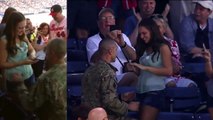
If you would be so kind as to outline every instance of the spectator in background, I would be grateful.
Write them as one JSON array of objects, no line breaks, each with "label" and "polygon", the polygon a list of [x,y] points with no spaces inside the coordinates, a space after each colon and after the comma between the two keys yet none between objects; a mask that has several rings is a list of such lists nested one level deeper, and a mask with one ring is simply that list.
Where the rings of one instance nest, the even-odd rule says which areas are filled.
[{"label": "spectator in background", "polygon": [[53,19],[50,23],[50,38],[48,39],[60,38],[64,40],[67,40],[67,21],[66,17],[62,14],[62,7],[60,5],[56,4],[57,5],[53,5],[50,10],[51,11],[50,15],[51,15]]},{"label": "spectator in background", "polygon": [[[213,4],[212,0],[207,0],[205,1],[199,1],[195,2],[196,4],[194,11],[194,14],[192,14],[184,18],[181,23],[181,28],[179,32],[180,44],[180,48],[183,49],[183,53],[185,56],[185,62],[204,62],[203,58],[202,57],[202,51],[203,45],[205,45],[207,49],[211,49],[213,46],[213,19],[209,18],[209,16],[212,12],[213,8]],[[212,50],[211,53],[213,52]]]},{"label": "spectator in background", "polygon": [[116,72],[116,68],[109,63],[116,61],[117,51],[118,47],[115,41],[111,39],[103,39],[102,41],[101,39],[98,49],[100,60],[93,65],[92,65],[86,70],[82,79],[82,104],[89,106],[90,108],[103,107],[109,115],[109,119],[116,120],[116,119],[121,120],[125,118],[127,114],[128,110],[128,108],[131,109],[133,105],[130,103],[129,105],[123,101],[118,98],[117,93],[117,82],[115,74],[116,75],[115,70]]},{"label": "spectator in background", "polygon": [[35,28],[32,24],[31,20],[28,18],[26,18],[26,23],[25,32],[28,39],[31,43],[35,41],[36,37]]},{"label": "spectator in background", "polygon": [[50,31],[49,24],[45,23],[41,23],[38,29],[39,29],[38,34],[36,40],[31,43],[36,51],[36,58],[38,61],[38,62],[32,65],[33,69],[36,79],[41,75],[44,68],[44,62],[46,54],[45,53],[45,49],[47,45],[49,38],[49,33]]},{"label": "spectator in background", "polygon": [[209,78],[210,79],[206,82],[206,86],[208,91],[208,95],[207,104],[208,110],[210,114],[211,118],[211,120],[213,120],[213,86],[212,88],[213,84],[213,78],[212,80],[213,76],[212,61],[212,56],[210,52],[206,49],[204,49],[202,53],[204,57],[205,61],[205,69],[206,73]]},{"label": "spectator in background", "polygon": [[156,120],[158,115],[158,114],[163,107],[165,98],[165,91],[164,93],[165,85],[165,80],[167,77],[172,75],[172,72],[171,51],[168,45],[169,43],[166,42],[163,37],[159,30],[158,26],[156,24],[153,20],[149,18],[150,19],[144,19],[139,25],[139,35],[138,37],[136,49],[139,62],[139,64],[137,63],[131,63],[131,64],[140,69],[140,73],[139,80],[137,86],[137,91],[138,95],[137,96],[140,101],[140,120]]},{"label": "spectator in background", "polygon": [[16,11],[16,9],[12,7],[9,7],[5,10],[4,15],[1,22],[0,27],[0,36],[2,36],[2,34],[6,25],[6,23],[9,17],[12,12]]},{"label": "spectator in background", "polygon": [[35,80],[33,70],[31,66],[33,63],[37,62],[35,59],[35,51],[33,47],[31,45],[26,37],[25,32],[25,27],[26,23],[25,18],[23,14],[19,12],[13,12],[9,17],[2,36],[0,41],[2,46],[0,53],[0,69],[3,69],[5,73],[5,78],[7,82],[7,87],[8,91],[13,92],[17,91],[16,90],[16,85],[12,83],[12,80],[17,76],[22,76],[23,79],[22,79],[25,84],[30,89],[35,82]]},{"label": "spectator in background", "polygon": [[[99,44],[102,40],[103,39],[110,35],[113,40],[116,41],[118,48],[117,54],[117,58],[111,63],[117,70],[116,74],[118,79],[118,84],[120,85],[124,85],[128,86],[135,85],[137,81],[137,75],[132,72],[128,72],[124,73],[123,70],[123,65],[125,61],[126,63],[128,58],[130,61],[136,59],[136,55],[135,51],[130,42],[127,36],[124,34],[119,30],[115,30],[114,32],[110,32],[110,28],[115,25],[115,21],[114,14],[113,10],[109,8],[103,8],[100,12],[98,16],[98,24],[100,32],[100,33],[97,34],[89,38],[88,38],[86,47],[87,49],[88,60],[90,63],[92,55],[98,50]],[[126,58],[125,56],[126,54]]]},{"label": "spectator in background", "polygon": [[123,30],[123,28],[126,18],[127,18],[132,15],[133,15],[132,8],[136,8],[137,6],[137,0],[98,0],[98,2],[97,2],[99,10],[103,8],[111,8],[115,13],[116,25],[117,25],[119,29]]},{"label": "spectator in background", "polygon": [[67,72],[66,69],[66,65],[64,61],[64,59],[66,52],[66,42],[60,39],[54,39],[47,45],[46,52],[46,58],[45,60],[46,72],[39,77],[37,83],[38,84],[35,84],[31,90],[26,89],[26,86],[24,85],[22,79],[24,78],[21,76],[16,76],[13,80],[12,82],[16,83],[18,87],[17,88],[17,95],[20,100],[21,104],[26,110],[31,111],[35,111],[40,120],[66,120],[67,112],[66,114],[67,108],[67,95],[66,90],[67,86],[66,77]]},{"label": "spectator in background", "polygon": [[179,33],[178,33],[180,28],[180,24],[183,18],[191,14],[192,14],[193,10],[194,10],[195,4],[191,4],[193,3],[191,2],[195,0],[169,0],[170,9],[169,20],[170,20],[169,23],[172,30],[173,31],[175,40],[179,43]]},{"label": "spectator in background", "polygon": [[[146,18],[148,18],[154,13],[156,5],[156,1],[154,0],[140,0],[138,1],[138,5],[139,11],[137,11],[134,7],[133,10],[134,15],[129,17],[129,19],[128,17],[125,23],[124,32],[129,38],[132,44],[132,46],[135,46],[136,44],[138,33],[138,26],[141,21],[142,20]],[[170,28],[168,27],[167,31],[166,32],[166,36],[167,36],[173,39],[173,34]],[[164,13],[165,16],[167,16],[169,9],[170,9],[168,5],[167,5],[163,13]]]},{"label": "spectator in background", "polygon": [[174,86],[181,87],[188,87],[197,86],[195,82],[189,79],[185,78],[180,75],[182,67],[182,64],[180,60],[180,53],[178,45],[176,41],[169,38],[165,36],[165,33],[168,26],[168,24],[166,20],[162,15],[158,14],[153,14],[151,17],[156,23],[159,28],[160,32],[163,36],[165,40],[169,42],[169,46],[172,53],[173,73],[173,75],[169,77],[165,80],[166,82],[166,86],[169,87],[176,87]]},{"label": "spectator in background", "polygon": [[93,109],[89,112],[88,116],[88,120],[108,120],[108,117],[106,111],[102,108],[100,107],[98,107]]},{"label": "spectator in background", "polygon": [[[70,0],[72,1],[67,1],[67,16],[69,16],[68,19],[67,23],[69,30],[69,38],[75,38],[78,40],[83,37],[83,38],[89,39],[87,38],[97,33],[98,32],[98,28],[96,20],[97,20],[98,9],[97,5],[97,1],[95,0]],[[78,36],[83,36],[81,37]],[[82,34],[79,34],[80,33]],[[89,35],[86,35],[87,34]]]}]

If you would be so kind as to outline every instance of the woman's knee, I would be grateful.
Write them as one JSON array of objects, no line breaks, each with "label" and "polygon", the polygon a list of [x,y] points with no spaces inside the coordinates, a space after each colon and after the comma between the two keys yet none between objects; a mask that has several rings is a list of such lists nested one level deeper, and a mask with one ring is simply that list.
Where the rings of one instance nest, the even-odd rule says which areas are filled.
[{"label": "woman's knee", "polygon": [[176,87],[176,85],[175,81],[171,81],[167,83],[166,86],[167,87]]}]

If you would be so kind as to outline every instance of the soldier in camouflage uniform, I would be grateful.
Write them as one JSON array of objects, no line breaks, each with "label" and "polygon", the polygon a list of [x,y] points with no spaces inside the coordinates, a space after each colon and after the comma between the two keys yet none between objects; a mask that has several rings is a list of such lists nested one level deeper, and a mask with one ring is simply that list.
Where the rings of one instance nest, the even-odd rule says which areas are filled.
[{"label": "soldier in camouflage uniform", "polygon": [[116,54],[117,48],[115,42],[110,39],[105,39],[100,42],[98,51],[100,56],[100,60],[96,63],[88,68],[86,71],[82,80],[83,98],[82,103],[89,106],[92,108],[99,107],[103,107],[106,111],[110,120],[123,120],[125,117],[128,111],[128,104],[120,100],[119,99],[116,93],[117,85],[115,72],[116,68],[111,65],[110,62],[114,62],[116,58]]},{"label": "soldier in camouflage uniform", "polygon": [[36,111],[37,115],[40,119],[41,120],[66,120],[67,99],[66,94],[66,67],[64,59],[64,57],[66,53],[66,43],[62,40],[58,39],[54,39],[48,44],[46,54],[46,59],[45,63],[47,70],[46,72],[41,75],[38,79],[37,84],[29,91],[27,90],[25,85],[21,82],[20,83],[21,76],[17,76],[15,82],[18,84],[20,84],[17,89],[18,89],[18,93],[17,93],[20,100],[22,106],[27,110],[32,111]]}]

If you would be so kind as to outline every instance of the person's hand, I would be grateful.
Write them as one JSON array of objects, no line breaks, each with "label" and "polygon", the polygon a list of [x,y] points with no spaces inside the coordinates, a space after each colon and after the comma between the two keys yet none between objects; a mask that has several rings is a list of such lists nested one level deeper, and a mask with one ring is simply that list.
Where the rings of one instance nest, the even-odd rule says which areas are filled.
[{"label": "person's hand", "polygon": [[32,60],[36,59],[36,53],[35,52],[31,52],[28,57],[28,58]]},{"label": "person's hand", "polygon": [[132,111],[139,111],[139,107],[140,103],[138,102],[130,102],[128,105],[128,109]]},{"label": "person's hand", "polygon": [[23,81],[23,77],[21,73],[13,73],[12,75],[12,79],[13,81],[11,82],[16,83],[22,83]]},{"label": "person's hand", "polygon": [[200,54],[201,54],[203,50],[202,48],[195,47],[191,49],[190,53],[195,54],[193,55]]},{"label": "person's hand", "polygon": [[167,3],[163,12],[162,11],[162,16],[164,16],[164,18],[167,18],[167,16],[170,10],[170,5],[168,4]]},{"label": "person's hand", "polygon": [[193,54],[192,58],[201,57],[202,57],[204,56],[200,53],[196,53],[198,54]]},{"label": "person's hand", "polygon": [[24,60],[23,63],[24,65],[33,64],[39,61],[38,59],[34,58],[35,59],[28,58]]},{"label": "person's hand", "polygon": [[108,37],[112,39],[120,46],[124,46],[125,44],[125,42],[123,38],[121,30],[114,30],[110,32],[107,34]]},{"label": "person's hand", "polygon": [[209,50],[203,50],[202,54],[206,62],[211,62],[211,52],[210,54]]},{"label": "person's hand", "polygon": [[132,8],[134,16],[137,18],[137,22],[140,23],[142,21],[142,17],[141,17],[140,13],[136,13],[136,12],[135,8]]},{"label": "person's hand", "polygon": [[127,102],[128,101],[132,101],[136,96],[135,92],[127,92],[122,94],[121,93],[121,98],[122,100]]},{"label": "person's hand", "polygon": [[146,67],[144,65],[136,63],[129,63],[132,65],[142,70],[145,70]]}]

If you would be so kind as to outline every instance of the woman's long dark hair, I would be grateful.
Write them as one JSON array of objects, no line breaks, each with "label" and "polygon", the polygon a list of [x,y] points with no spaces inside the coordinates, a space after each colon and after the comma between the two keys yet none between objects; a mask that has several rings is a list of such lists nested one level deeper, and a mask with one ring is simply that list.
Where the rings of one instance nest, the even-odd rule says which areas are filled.
[{"label": "woman's long dark hair", "polygon": [[[5,35],[7,40],[7,48],[8,54],[13,56],[17,53],[17,49],[18,49],[16,45],[16,41],[17,27],[19,23],[25,20],[25,18],[23,14],[19,12],[16,11],[12,13],[11,14],[9,17],[4,30],[3,35]],[[19,36],[20,40],[23,40],[24,41],[26,36],[25,35],[24,33],[22,36]]]},{"label": "woman's long dark hair", "polygon": [[158,55],[157,60],[159,57],[160,51],[160,47],[162,44],[166,44],[169,45],[169,43],[164,40],[163,36],[162,36],[158,27],[156,23],[150,18],[148,18],[143,20],[139,23],[139,27],[143,27],[142,26],[149,30],[151,37],[151,41],[150,39],[149,43],[145,43],[144,40],[142,40],[140,33],[137,38],[137,43],[135,48],[136,48],[137,57],[138,61],[139,59],[144,53],[148,48],[151,48],[153,52],[153,54],[151,58],[154,63],[154,57],[157,53]]}]

